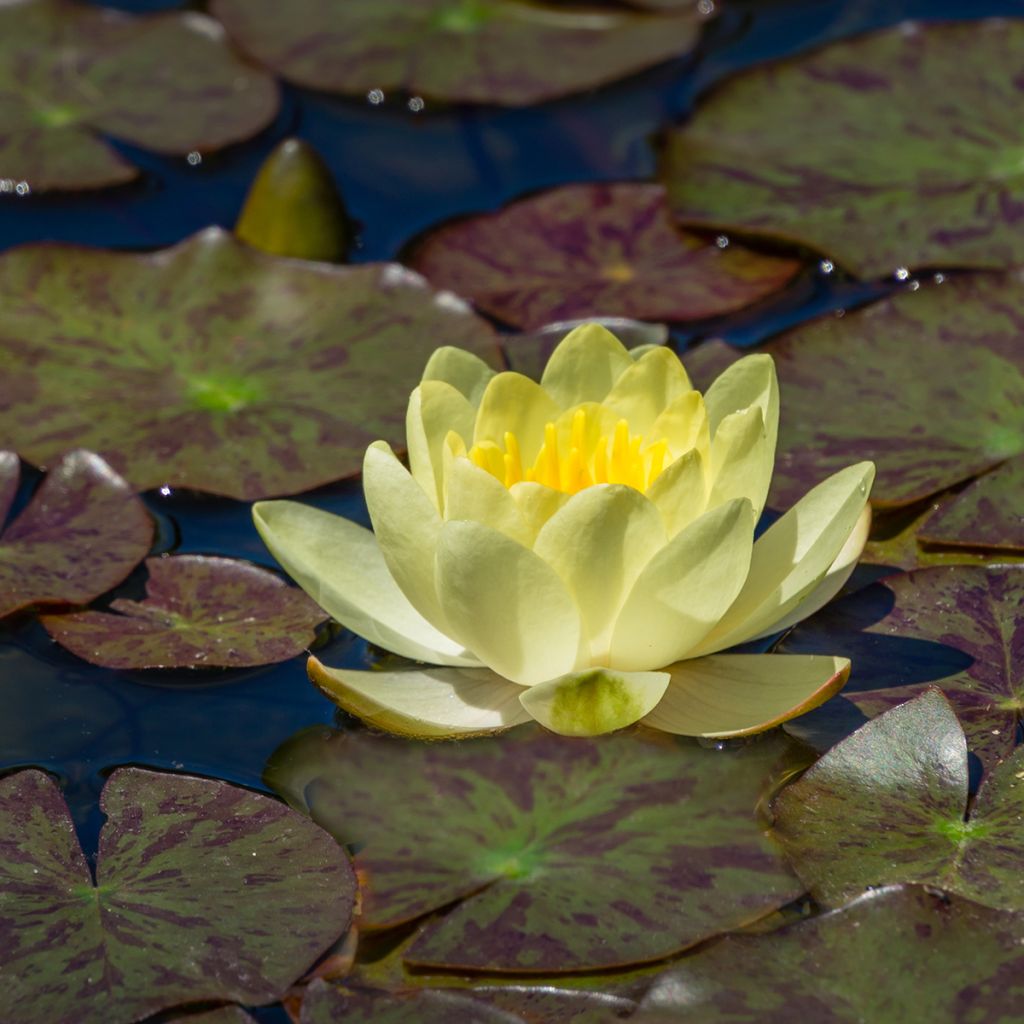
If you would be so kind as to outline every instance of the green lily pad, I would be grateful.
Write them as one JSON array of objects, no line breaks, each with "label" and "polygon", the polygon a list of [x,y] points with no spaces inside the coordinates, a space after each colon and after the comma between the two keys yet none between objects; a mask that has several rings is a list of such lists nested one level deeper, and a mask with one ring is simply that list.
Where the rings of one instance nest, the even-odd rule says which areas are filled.
[{"label": "green lily pad", "polygon": [[41,621],[54,640],[91,664],[117,669],[243,667],[270,664],[292,658],[308,648],[315,637],[315,628],[328,617],[308,596],[269,571],[236,559],[183,554],[148,559],[147,597],[141,602],[117,598],[110,606],[115,614],[93,611],[41,616]]},{"label": "green lily pad", "polygon": [[763,936],[730,936],[672,966],[652,987],[639,1012],[629,1019],[637,1024],[676,1024],[687,1021],[715,1024],[791,1024],[795,1019],[822,1024],[876,1024],[899,1021],[903,1024],[965,1024],[968,1020],[993,1024],[1017,1024],[1024,995],[1024,915],[995,911],[957,898],[943,899],[918,887],[891,887],[865,895],[850,905]]},{"label": "green lily pad", "polygon": [[706,17],[695,0],[673,14],[659,15],[606,7],[547,6],[514,0],[347,0],[342,4],[297,0],[286,8],[272,0],[214,0],[210,10],[223,22],[235,43],[247,54],[298,86],[360,96],[372,90],[401,90],[438,99],[521,106],[536,103],[610,82],[692,50]]},{"label": "green lily pad", "polygon": [[760,254],[735,244],[721,249],[713,240],[677,230],[671,222],[663,189],[656,184],[570,184],[514,203],[499,212],[457,221],[432,233],[414,252],[411,263],[433,283],[471,299],[481,309],[510,324],[532,330],[552,321],[600,315],[617,315],[649,320],[692,321],[730,313],[780,290],[801,269],[798,261]]},{"label": "green lily pad", "polygon": [[[39,604],[83,604],[121,583],[149,552],[153,534],[153,521],[130,487],[103,460],[90,452],[76,450],[63,457],[45,478],[27,507],[0,535],[0,618],[28,606]],[[15,454],[0,451],[0,527],[9,510],[18,487],[20,468]]]},{"label": "green lily pad", "polygon": [[444,916],[427,923],[405,957],[411,965],[536,973],[605,968],[655,959],[766,914],[802,892],[765,836],[754,812],[762,784],[786,747],[777,735],[736,751],[704,750],[697,743],[638,732],[590,740],[564,738],[528,726],[502,736],[443,744],[412,743],[388,737],[315,729],[296,737],[272,756],[266,775],[269,785],[344,842],[360,844],[355,864],[367,881],[362,904],[363,928],[388,928],[455,904]]},{"label": "green lily pad", "polygon": [[989,766],[1009,754],[1014,745],[1015,730],[1024,713],[1024,678],[1018,670],[1024,656],[1024,625],[1019,614],[1024,598],[1024,568],[1017,566],[989,567],[950,565],[890,576],[835,602],[794,628],[777,649],[787,653],[825,652],[851,658],[851,677],[843,693],[787,729],[803,730],[845,703],[871,718],[921,693],[926,684],[939,686],[955,707],[972,749]]},{"label": "green lily pad", "polygon": [[433,293],[418,275],[392,263],[342,267],[275,258],[255,251],[219,229],[208,229],[169,249],[147,256],[66,246],[26,246],[0,256],[0,433],[29,461],[46,463],[73,440],[103,454],[139,490],[169,484],[247,500],[299,492],[358,473],[366,446],[378,437],[402,444],[406,402],[439,338],[498,362],[494,331],[454,297]]},{"label": "green lily pad", "polygon": [[217,781],[121,767],[110,776],[100,800],[108,819],[101,832],[95,882],[78,843],[68,811],[56,785],[42,772],[28,769],[0,781],[0,886],[4,911],[0,918],[0,948],[6,981],[0,989],[0,1017],[9,1024],[107,1024],[113,1019],[129,1021],[180,1003],[228,1000],[252,1005],[273,1001],[347,928],[354,904],[355,882],[350,862],[334,841],[310,822],[267,797]]},{"label": "green lily pad", "polygon": [[[961,267],[1007,268],[1024,262],[1024,239],[1019,224],[1024,208],[1024,145],[1019,128],[1019,54],[1024,45],[1024,20],[995,19],[946,24],[907,24],[819,49],[781,62],[760,65],[730,79],[701,103],[692,119],[673,134],[666,151],[665,174],[674,211],[682,224],[786,239],[816,250],[863,277],[891,276],[898,268]],[[827,111],[829,131],[821,131],[821,112]]]},{"label": "green lily pad", "polygon": [[225,43],[223,30],[212,19],[195,12],[138,17],[61,0],[20,0],[0,5],[0,108],[3,133],[0,137],[0,177],[26,182],[32,190],[96,188],[130,181],[140,172],[103,139],[104,135],[166,154],[212,151],[256,134],[274,118],[278,105],[277,87],[269,76],[240,61]]},{"label": "green lily pad", "polygon": [[988,772],[968,812],[969,775],[966,737],[949,703],[939,690],[933,689],[871,721],[828,752],[799,779],[776,797],[774,835],[783,845],[795,869],[818,901],[833,907],[858,895],[867,887],[897,883],[922,883],[953,892],[995,909],[1024,911],[1024,873],[1020,872],[1024,824],[1024,748],[1019,748]]}]

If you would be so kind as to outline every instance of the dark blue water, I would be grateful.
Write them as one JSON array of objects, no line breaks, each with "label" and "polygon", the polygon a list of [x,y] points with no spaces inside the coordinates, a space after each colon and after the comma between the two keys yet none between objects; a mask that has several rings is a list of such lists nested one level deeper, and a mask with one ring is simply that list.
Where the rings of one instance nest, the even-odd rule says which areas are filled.
[{"label": "dark blue water", "polygon": [[[936,19],[1024,14],[1024,0],[932,0],[821,2],[813,0],[733,0],[697,54],[589,94],[522,111],[428,104],[414,113],[403,96],[388,96],[378,105],[283,87],[283,109],[273,125],[250,143],[207,157],[197,166],[122,146],[127,156],[146,171],[141,183],[79,196],[0,196],[0,248],[45,239],[141,250],[168,245],[211,223],[232,227],[249,184],[265,155],[282,138],[295,134],[311,142],[328,162],[360,231],[354,261],[393,259],[421,232],[449,217],[497,207],[522,193],[567,182],[591,180],[649,180],[655,176],[657,136],[667,125],[686,116],[699,95],[731,72],[766,59],[791,54],[828,40],[916,17]],[[91,667],[54,645],[28,615],[0,622],[0,769],[34,764],[55,772],[62,780],[88,851],[94,849],[100,818],[95,802],[106,771],[126,763],[192,771],[260,788],[266,758],[283,740],[306,725],[335,720],[335,708],[307,682],[302,657],[284,665],[235,672],[121,673]],[[783,295],[751,311],[673,333],[679,346],[713,335],[748,346],[807,318],[869,300],[896,286],[892,281],[866,285],[840,280],[811,266]],[[250,523],[248,504],[188,494],[146,496],[160,523],[157,550],[216,553],[272,564]],[[320,490],[307,499],[366,523],[358,485],[349,482]],[[345,633],[327,638],[320,656],[331,663],[356,662],[363,657],[363,645]],[[115,6],[138,11],[180,6],[165,0],[124,0]],[[263,1020],[284,1020],[279,1011],[269,1010]]]}]

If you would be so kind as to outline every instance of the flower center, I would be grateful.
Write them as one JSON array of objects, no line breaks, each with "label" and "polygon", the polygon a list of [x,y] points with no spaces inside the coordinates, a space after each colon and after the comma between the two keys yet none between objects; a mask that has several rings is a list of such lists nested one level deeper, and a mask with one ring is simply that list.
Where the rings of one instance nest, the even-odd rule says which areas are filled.
[{"label": "flower center", "polygon": [[607,483],[628,485],[642,492],[648,488],[671,460],[666,439],[647,441],[644,437],[630,434],[628,422],[620,418],[611,434],[588,431],[587,410],[579,409],[574,413],[570,432],[561,432],[551,421],[545,425],[544,440],[532,465],[524,466],[517,437],[511,431],[504,434],[504,449],[493,442],[484,442],[471,448],[467,456],[478,466],[487,471],[507,487],[522,481],[536,482],[571,495],[589,486]]}]

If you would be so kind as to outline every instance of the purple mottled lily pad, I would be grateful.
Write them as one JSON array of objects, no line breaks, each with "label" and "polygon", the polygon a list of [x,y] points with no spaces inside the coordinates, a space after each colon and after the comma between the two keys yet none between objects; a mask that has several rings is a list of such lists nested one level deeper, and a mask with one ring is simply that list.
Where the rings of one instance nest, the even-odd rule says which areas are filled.
[{"label": "purple mottled lily pad", "polygon": [[967,740],[948,700],[934,688],[869,722],[829,751],[774,801],[774,836],[782,843],[795,870],[819,902],[833,907],[860,895],[868,887],[899,883],[922,883],[958,894],[995,909],[1024,911],[1024,873],[1020,872],[1024,838],[1024,747],[988,771],[974,802],[968,804],[969,780]]},{"label": "purple mottled lily pad", "polygon": [[1009,755],[1014,745],[1015,729],[1024,716],[1024,620],[1019,613],[1024,600],[1024,567],[949,565],[893,575],[837,601],[795,627],[778,648],[785,653],[825,653],[849,657],[853,663],[849,682],[841,694],[785,729],[799,732],[825,722],[844,708],[871,718],[921,693],[928,683],[940,687],[956,709],[971,747],[988,766]]},{"label": "purple mottled lily pad", "polygon": [[108,1024],[112,1019],[130,1021],[181,1003],[228,1000],[249,1005],[274,1001],[347,928],[354,904],[355,878],[346,855],[328,835],[294,812],[267,797],[217,781],[121,767],[110,776],[100,801],[107,820],[101,832],[94,881],[59,790],[47,776],[33,769],[0,780],[0,887],[4,895],[4,912],[0,917],[0,948],[6,981],[0,988],[0,1018],[9,1024]]},{"label": "purple mottled lily pad", "polygon": [[169,249],[146,256],[66,246],[26,246],[0,256],[0,366],[0,435],[26,459],[44,464],[73,442],[100,452],[139,490],[170,484],[246,500],[300,492],[359,472],[366,446],[378,437],[402,444],[406,401],[432,351],[441,341],[469,349],[496,363],[499,359],[493,330],[455,297],[434,293],[419,276],[394,263],[343,267],[272,257],[254,250],[219,229],[208,229]]},{"label": "purple mottled lily pad", "polygon": [[736,244],[722,249],[713,240],[677,230],[671,222],[663,189],[656,184],[571,184],[518,201],[498,212],[458,221],[432,233],[414,251],[411,264],[433,283],[471,299],[481,309],[510,324],[531,330],[555,320],[611,315],[651,320],[690,321],[730,313],[778,291],[801,269],[797,261],[757,253]]},{"label": "purple mottled lily pad", "polygon": [[289,742],[271,758],[266,781],[344,842],[360,844],[355,864],[367,880],[363,901],[363,928],[388,928],[455,904],[445,915],[426,924],[405,957],[418,966],[539,973],[606,968],[658,958],[764,915],[798,896],[801,890],[764,836],[754,810],[770,769],[786,749],[779,736],[737,750],[709,752],[692,742],[638,732],[593,740],[565,739],[539,729],[524,728],[502,736],[444,744],[413,744],[390,737],[311,730]]},{"label": "purple mottled lily pad", "polygon": [[845,907],[761,936],[731,936],[672,965],[653,985],[638,1013],[629,1019],[637,1024],[678,1024],[685,1021],[717,1024],[790,1024],[797,1020],[818,1024],[862,1024],[900,1021],[904,1024],[963,1024],[967,1021],[1016,1024],[1024,991],[1024,914],[995,911],[958,898],[944,899],[917,886],[898,886],[872,892]]},{"label": "purple mottled lily pad", "polygon": [[326,618],[325,613],[301,591],[265,569],[234,559],[182,554],[148,559],[147,597],[140,602],[119,598],[111,603],[112,613],[89,611],[41,616],[41,621],[54,640],[91,664],[118,669],[241,667],[270,664],[286,660],[304,651],[314,639],[316,626]]},{"label": "purple mottled lily pad", "polygon": [[515,0],[352,0],[343,3],[297,0],[286,7],[273,0],[214,0],[210,9],[222,21],[236,44],[246,53],[290,81],[311,88],[356,95],[398,89],[439,99],[519,106],[536,103],[610,82],[691,50],[707,17],[696,0],[671,14],[659,15],[605,7],[547,6]]},{"label": "purple mottled lily pad", "polygon": [[123,183],[136,177],[139,171],[102,138],[106,135],[169,155],[214,150],[256,134],[274,118],[278,104],[277,88],[269,76],[240,61],[225,43],[223,30],[210,18],[194,12],[139,17],[60,0],[18,0],[0,5],[0,178],[26,182],[32,190],[93,188]]},{"label": "purple mottled lily pad", "polygon": [[[1024,151],[1017,117],[1021,101],[1020,52],[1024,45],[1024,20],[1004,19],[950,24],[906,24],[743,72],[716,89],[669,141],[664,170],[674,211],[682,224],[787,239],[817,250],[863,277],[891,276],[898,268],[961,267],[1007,268],[1024,262]],[[827,110],[828,130],[822,131],[822,112]]]},{"label": "purple mottled lily pad", "polygon": [[[153,521],[131,488],[99,456],[78,449],[63,457],[45,478],[28,506],[0,535],[0,617],[29,606],[39,604],[83,604],[121,583],[148,553],[153,535]],[[0,527],[18,488],[20,462],[11,452],[0,452]]]}]

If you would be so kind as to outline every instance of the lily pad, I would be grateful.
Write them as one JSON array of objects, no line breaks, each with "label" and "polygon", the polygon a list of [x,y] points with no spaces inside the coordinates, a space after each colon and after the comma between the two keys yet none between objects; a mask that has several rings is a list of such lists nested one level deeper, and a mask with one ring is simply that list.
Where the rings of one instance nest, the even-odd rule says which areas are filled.
[{"label": "lily pad", "polygon": [[93,611],[41,616],[41,621],[55,641],[90,663],[116,669],[242,667],[270,664],[292,658],[306,649],[315,637],[315,628],[328,617],[308,596],[269,571],[239,560],[195,555],[182,555],[148,559],[147,597],[141,602],[117,598],[110,606],[115,614]]},{"label": "lily pad", "polygon": [[273,79],[239,60],[225,43],[223,29],[212,19],[195,12],[138,17],[61,0],[16,0],[0,5],[0,177],[27,182],[32,190],[95,188],[131,181],[140,172],[103,139],[106,135],[168,155],[214,150],[254,135],[272,121],[279,103]]},{"label": "lily pad", "polygon": [[[45,478],[27,507],[0,535],[0,618],[28,606],[39,604],[83,604],[121,583],[148,553],[153,535],[152,519],[126,482],[96,455],[77,449],[62,458]],[[20,473],[19,462],[13,453],[0,451],[0,527],[17,491]]]},{"label": "lily pad", "polygon": [[267,783],[344,842],[360,844],[355,864],[365,880],[362,927],[373,929],[392,927],[455,904],[445,915],[426,924],[405,957],[418,966],[541,973],[605,968],[659,958],[769,913],[802,892],[765,836],[754,812],[761,788],[785,748],[778,736],[731,751],[705,750],[692,741],[629,732],[595,740],[566,739],[529,726],[504,735],[449,744],[416,744],[387,737],[315,729],[296,737],[271,757]]},{"label": "lily pad", "polygon": [[968,813],[969,776],[966,737],[949,703],[939,690],[933,689],[870,722],[829,751],[798,780],[776,797],[774,835],[783,845],[795,869],[819,902],[834,907],[862,893],[867,887],[898,883],[921,883],[953,892],[995,909],[1024,911],[1024,874],[1020,871],[1024,824],[1024,748],[1020,748],[989,771]]},{"label": "lily pad", "polygon": [[655,184],[570,184],[511,204],[499,212],[458,221],[431,234],[414,252],[411,264],[435,284],[471,299],[481,309],[510,324],[532,330],[551,321],[600,315],[617,315],[649,320],[692,321],[730,313],[779,291],[801,269],[798,261],[760,254],[736,244],[721,249],[714,240],[678,230],[672,225],[663,189]]},{"label": "lily pad", "polygon": [[300,492],[357,473],[367,445],[379,437],[402,444],[406,402],[438,340],[469,349],[496,363],[499,359],[493,330],[454,297],[433,292],[419,276],[393,263],[343,267],[270,257],[250,248],[219,229],[208,229],[169,249],[147,256],[66,246],[26,246],[0,256],[0,433],[25,459],[44,464],[74,441],[102,453],[139,491],[167,484],[243,499]]},{"label": "lily pad", "polygon": [[275,1000],[347,928],[354,902],[355,881],[349,860],[330,837],[295,813],[268,798],[222,782],[121,767],[110,776],[100,802],[108,820],[101,831],[95,883],[78,843],[68,811],[55,784],[42,771],[23,771],[0,781],[0,877],[4,911],[0,919],[0,945],[6,981],[0,989],[0,1018],[11,1024],[106,1024],[113,1019],[131,1021],[179,1003],[228,1000],[253,1005]]},{"label": "lily pad", "polygon": [[778,648],[785,653],[828,653],[852,659],[851,677],[842,694],[786,729],[804,730],[837,711],[837,705],[853,705],[870,718],[921,693],[924,686],[933,682],[947,695],[962,722],[972,749],[989,765],[1008,755],[1014,746],[1015,731],[1024,713],[1024,678],[1019,670],[1024,661],[1024,623],[1019,612],[1024,600],[1024,566],[987,567],[951,565],[891,576],[833,603],[795,627]]},{"label": "lily pad", "polygon": [[673,14],[658,15],[609,7],[548,6],[514,0],[351,0],[338,4],[299,0],[284,7],[273,0],[214,0],[210,7],[242,51],[298,86],[362,96],[371,90],[401,90],[438,99],[521,106],[536,103],[610,82],[692,50],[706,17],[695,0]]},{"label": "lily pad", "polygon": [[957,898],[943,899],[918,887],[892,887],[869,893],[844,908],[760,936],[730,936],[671,967],[652,987],[639,1012],[629,1019],[637,1024],[673,1024],[690,1020],[708,1024],[789,1024],[795,1020],[831,1024],[899,1021],[903,1024],[965,1024],[966,1020],[996,1024],[1017,1024],[1024,992],[1024,915],[995,911]]},{"label": "lily pad", "polygon": [[[888,276],[899,268],[962,267],[1006,268],[1024,262],[1024,238],[1019,223],[1024,211],[1024,148],[1019,129],[1020,53],[1024,45],[1024,20],[994,19],[945,24],[907,24],[832,45],[782,62],[761,65],[734,77],[713,92],[669,141],[664,171],[675,216],[686,225],[781,238],[818,250],[862,277]],[[828,111],[828,131],[822,131],[822,111]]]}]

